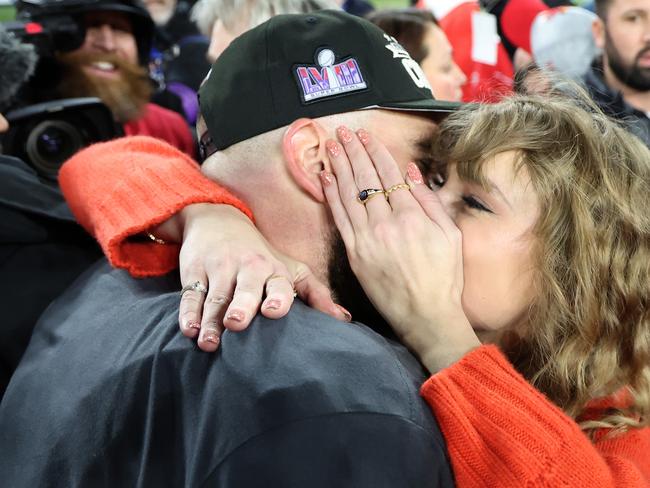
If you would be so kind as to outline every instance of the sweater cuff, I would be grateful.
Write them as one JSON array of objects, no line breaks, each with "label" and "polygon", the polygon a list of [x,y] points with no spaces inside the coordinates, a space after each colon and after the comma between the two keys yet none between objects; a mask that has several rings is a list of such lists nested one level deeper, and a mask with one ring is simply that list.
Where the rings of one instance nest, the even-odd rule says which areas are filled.
[{"label": "sweater cuff", "polygon": [[[113,267],[126,268],[132,275],[140,277],[164,274],[177,267],[179,245],[163,245],[151,242],[142,243],[128,242],[128,238],[160,224],[189,204],[198,203],[228,204],[234,206],[251,218],[252,214],[244,204],[226,190],[202,175],[197,165],[186,156],[165,144],[150,138],[142,137],[132,137],[95,145],[79,153],[63,166],[60,177],[62,188],[73,212],[83,226],[94,235]],[[120,178],[115,172],[127,173],[127,177]]]},{"label": "sweater cuff", "polygon": [[154,243],[131,243],[126,240],[130,237],[143,232],[162,223],[190,204],[199,203],[228,204],[234,206],[251,218],[252,214],[241,201],[197,172],[200,178],[188,174],[188,168],[170,164],[161,171],[145,167],[138,178],[131,178],[108,200],[99,204],[99,213],[105,217],[105,225],[97,226],[97,237],[106,255],[113,266],[127,269],[134,276],[142,277],[164,274],[178,267],[179,245],[174,244],[162,245]]}]

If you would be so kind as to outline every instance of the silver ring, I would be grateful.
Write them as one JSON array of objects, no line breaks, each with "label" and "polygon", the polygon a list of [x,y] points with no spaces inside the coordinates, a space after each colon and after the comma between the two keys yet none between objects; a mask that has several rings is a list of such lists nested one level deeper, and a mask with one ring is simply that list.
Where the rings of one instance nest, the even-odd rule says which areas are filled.
[{"label": "silver ring", "polygon": [[184,286],[181,291],[179,295],[183,296],[185,292],[190,291],[196,291],[200,293],[206,293],[207,295],[208,290],[200,281],[196,281],[194,282]]}]

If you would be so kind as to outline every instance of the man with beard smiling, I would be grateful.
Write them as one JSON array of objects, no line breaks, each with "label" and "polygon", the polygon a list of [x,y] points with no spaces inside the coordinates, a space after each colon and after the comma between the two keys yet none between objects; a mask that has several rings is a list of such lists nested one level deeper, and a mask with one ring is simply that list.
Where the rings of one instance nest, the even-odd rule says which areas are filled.
[{"label": "man with beard smiling", "polygon": [[[191,156],[195,156],[195,145],[188,126],[179,114],[150,102],[153,88],[148,75],[147,66],[153,33],[153,22],[147,10],[136,0],[84,0],[73,4],[60,6],[61,13],[71,14],[84,31],[83,43],[77,49],[67,52],[57,51],[54,59],[57,70],[53,74],[51,61],[40,66],[34,83],[40,86],[39,101],[46,101],[55,99],[93,96],[99,98],[109,107],[116,121],[122,124],[127,135],[147,135],[164,140]],[[45,2],[49,9],[40,11],[23,1],[16,3],[19,16],[22,11],[29,12],[31,19],[37,21],[57,11]]]},{"label": "man with beard smiling", "polygon": [[602,58],[596,59],[585,76],[584,82],[594,99],[607,114],[624,121],[628,128],[650,146],[650,0],[596,0],[596,12],[599,18],[594,24],[593,28],[596,44],[603,52]]}]

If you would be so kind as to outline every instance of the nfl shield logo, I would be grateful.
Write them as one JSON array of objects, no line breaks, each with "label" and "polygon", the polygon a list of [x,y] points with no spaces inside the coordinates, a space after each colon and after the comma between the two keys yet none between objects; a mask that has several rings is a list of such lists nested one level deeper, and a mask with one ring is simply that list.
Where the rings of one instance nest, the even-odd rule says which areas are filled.
[{"label": "nfl shield logo", "polygon": [[301,89],[301,97],[304,102],[310,102],[320,99],[360,90],[367,88],[357,62],[354,58],[349,58],[335,65],[336,56],[331,49],[322,49],[317,54],[316,58],[318,66],[303,65],[295,68],[295,73]]}]

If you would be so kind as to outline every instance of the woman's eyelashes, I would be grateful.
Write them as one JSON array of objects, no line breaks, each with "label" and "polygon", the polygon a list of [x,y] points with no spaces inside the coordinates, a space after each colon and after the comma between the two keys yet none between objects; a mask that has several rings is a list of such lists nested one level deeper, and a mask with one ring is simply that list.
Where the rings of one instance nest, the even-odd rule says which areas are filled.
[{"label": "woman's eyelashes", "polygon": [[[494,212],[474,196],[465,194],[460,196],[460,200],[458,204],[466,208],[490,213]],[[443,175],[439,173],[427,175],[427,185],[433,190],[439,190],[445,185],[446,181]]]},{"label": "woman's eyelashes", "polygon": [[486,212],[493,213],[490,209],[473,196],[469,195],[463,195],[461,198],[465,206],[469,208],[477,210]]}]

